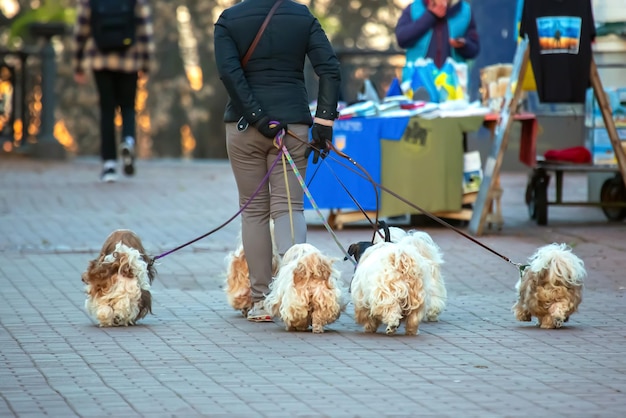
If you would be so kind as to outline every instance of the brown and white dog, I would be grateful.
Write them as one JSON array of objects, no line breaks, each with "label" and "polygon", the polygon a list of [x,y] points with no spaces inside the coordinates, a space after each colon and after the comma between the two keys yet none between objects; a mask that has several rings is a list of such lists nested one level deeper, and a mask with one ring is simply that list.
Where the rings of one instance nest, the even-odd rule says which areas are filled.
[{"label": "brown and white dog", "polygon": [[571,315],[576,312],[582,300],[583,281],[587,274],[582,260],[572,253],[572,249],[565,244],[554,243],[539,248],[530,258],[521,278],[516,285],[518,300],[513,307],[516,319],[520,321],[531,321],[533,315],[538,319],[538,326],[545,329],[561,328]]},{"label": "brown and white dog", "polygon": [[345,291],[341,286],[340,273],[333,265],[335,260],[325,255],[313,245],[306,243],[294,244],[284,255],[277,276],[270,285],[270,291],[264,302],[265,309],[274,317],[280,317],[285,324],[287,331],[306,331],[311,325],[313,333],[324,333],[324,326],[337,320],[345,307],[344,297]]},{"label": "brown and white dog", "polygon": [[90,261],[87,269],[82,275],[82,281],[86,284],[85,289],[87,296],[85,307],[90,316],[97,320],[101,327],[122,326],[133,325],[152,311],[152,300],[150,288],[156,272],[144,248],[140,239],[133,231],[126,229],[119,229],[112,232],[105,241],[97,258]]}]

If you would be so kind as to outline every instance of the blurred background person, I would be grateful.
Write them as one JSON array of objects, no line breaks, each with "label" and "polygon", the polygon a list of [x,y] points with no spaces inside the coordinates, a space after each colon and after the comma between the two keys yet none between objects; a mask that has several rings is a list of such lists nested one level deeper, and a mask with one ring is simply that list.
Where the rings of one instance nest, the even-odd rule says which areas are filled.
[{"label": "blurred background person", "polygon": [[79,0],[77,6],[77,20],[74,31],[75,51],[73,63],[75,81],[79,84],[85,84],[87,80],[85,70],[92,69],[99,97],[100,123],[100,154],[103,165],[101,176],[102,182],[113,182],[117,180],[118,143],[114,121],[117,108],[120,108],[122,119],[122,137],[120,143],[123,171],[128,176],[135,174],[135,153],[136,121],[135,102],[138,78],[147,77],[154,54],[154,45],[151,7],[148,0]]},{"label": "blurred background person", "polygon": [[416,0],[404,9],[396,25],[395,33],[398,44],[401,48],[406,49],[406,65],[403,74],[403,82],[409,75],[410,71],[406,71],[420,58],[431,58],[437,68],[442,68],[448,58],[461,63],[476,57],[480,49],[478,35],[470,4],[464,0]]}]

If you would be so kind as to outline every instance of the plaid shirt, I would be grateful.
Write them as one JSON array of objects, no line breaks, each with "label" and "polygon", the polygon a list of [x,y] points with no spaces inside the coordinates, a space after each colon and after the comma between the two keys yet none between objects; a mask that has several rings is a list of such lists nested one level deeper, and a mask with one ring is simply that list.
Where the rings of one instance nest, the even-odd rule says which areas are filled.
[{"label": "plaid shirt", "polygon": [[80,73],[87,68],[94,70],[107,70],[131,73],[141,71],[148,73],[150,69],[150,63],[154,56],[155,49],[153,35],[153,29],[150,5],[147,0],[137,0],[135,13],[138,18],[136,29],[136,42],[125,51],[104,53],[98,50],[91,35],[90,20],[91,11],[89,0],[79,0],[77,7],[77,20],[74,31],[75,48],[73,62],[74,71]]}]

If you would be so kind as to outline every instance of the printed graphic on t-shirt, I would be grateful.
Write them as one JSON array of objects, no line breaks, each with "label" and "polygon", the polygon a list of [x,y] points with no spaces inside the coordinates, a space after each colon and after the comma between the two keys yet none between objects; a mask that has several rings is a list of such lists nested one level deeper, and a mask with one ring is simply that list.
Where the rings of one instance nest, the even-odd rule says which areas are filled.
[{"label": "printed graphic on t-shirt", "polygon": [[561,16],[551,16],[549,17],[541,17],[536,19],[539,40],[540,54],[578,54],[579,51],[582,21],[581,17]]}]

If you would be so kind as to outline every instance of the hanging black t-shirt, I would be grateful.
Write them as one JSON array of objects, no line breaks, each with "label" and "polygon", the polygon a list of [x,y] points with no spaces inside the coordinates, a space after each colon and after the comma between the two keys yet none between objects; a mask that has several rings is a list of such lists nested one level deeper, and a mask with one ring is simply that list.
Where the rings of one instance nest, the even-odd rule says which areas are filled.
[{"label": "hanging black t-shirt", "polygon": [[529,35],[530,58],[537,86],[537,90],[540,101],[548,103],[585,103],[585,90],[589,87],[590,67],[592,54],[591,43],[596,35],[592,11],[591,0],[525,0],[520,27],[520,36]]}]

